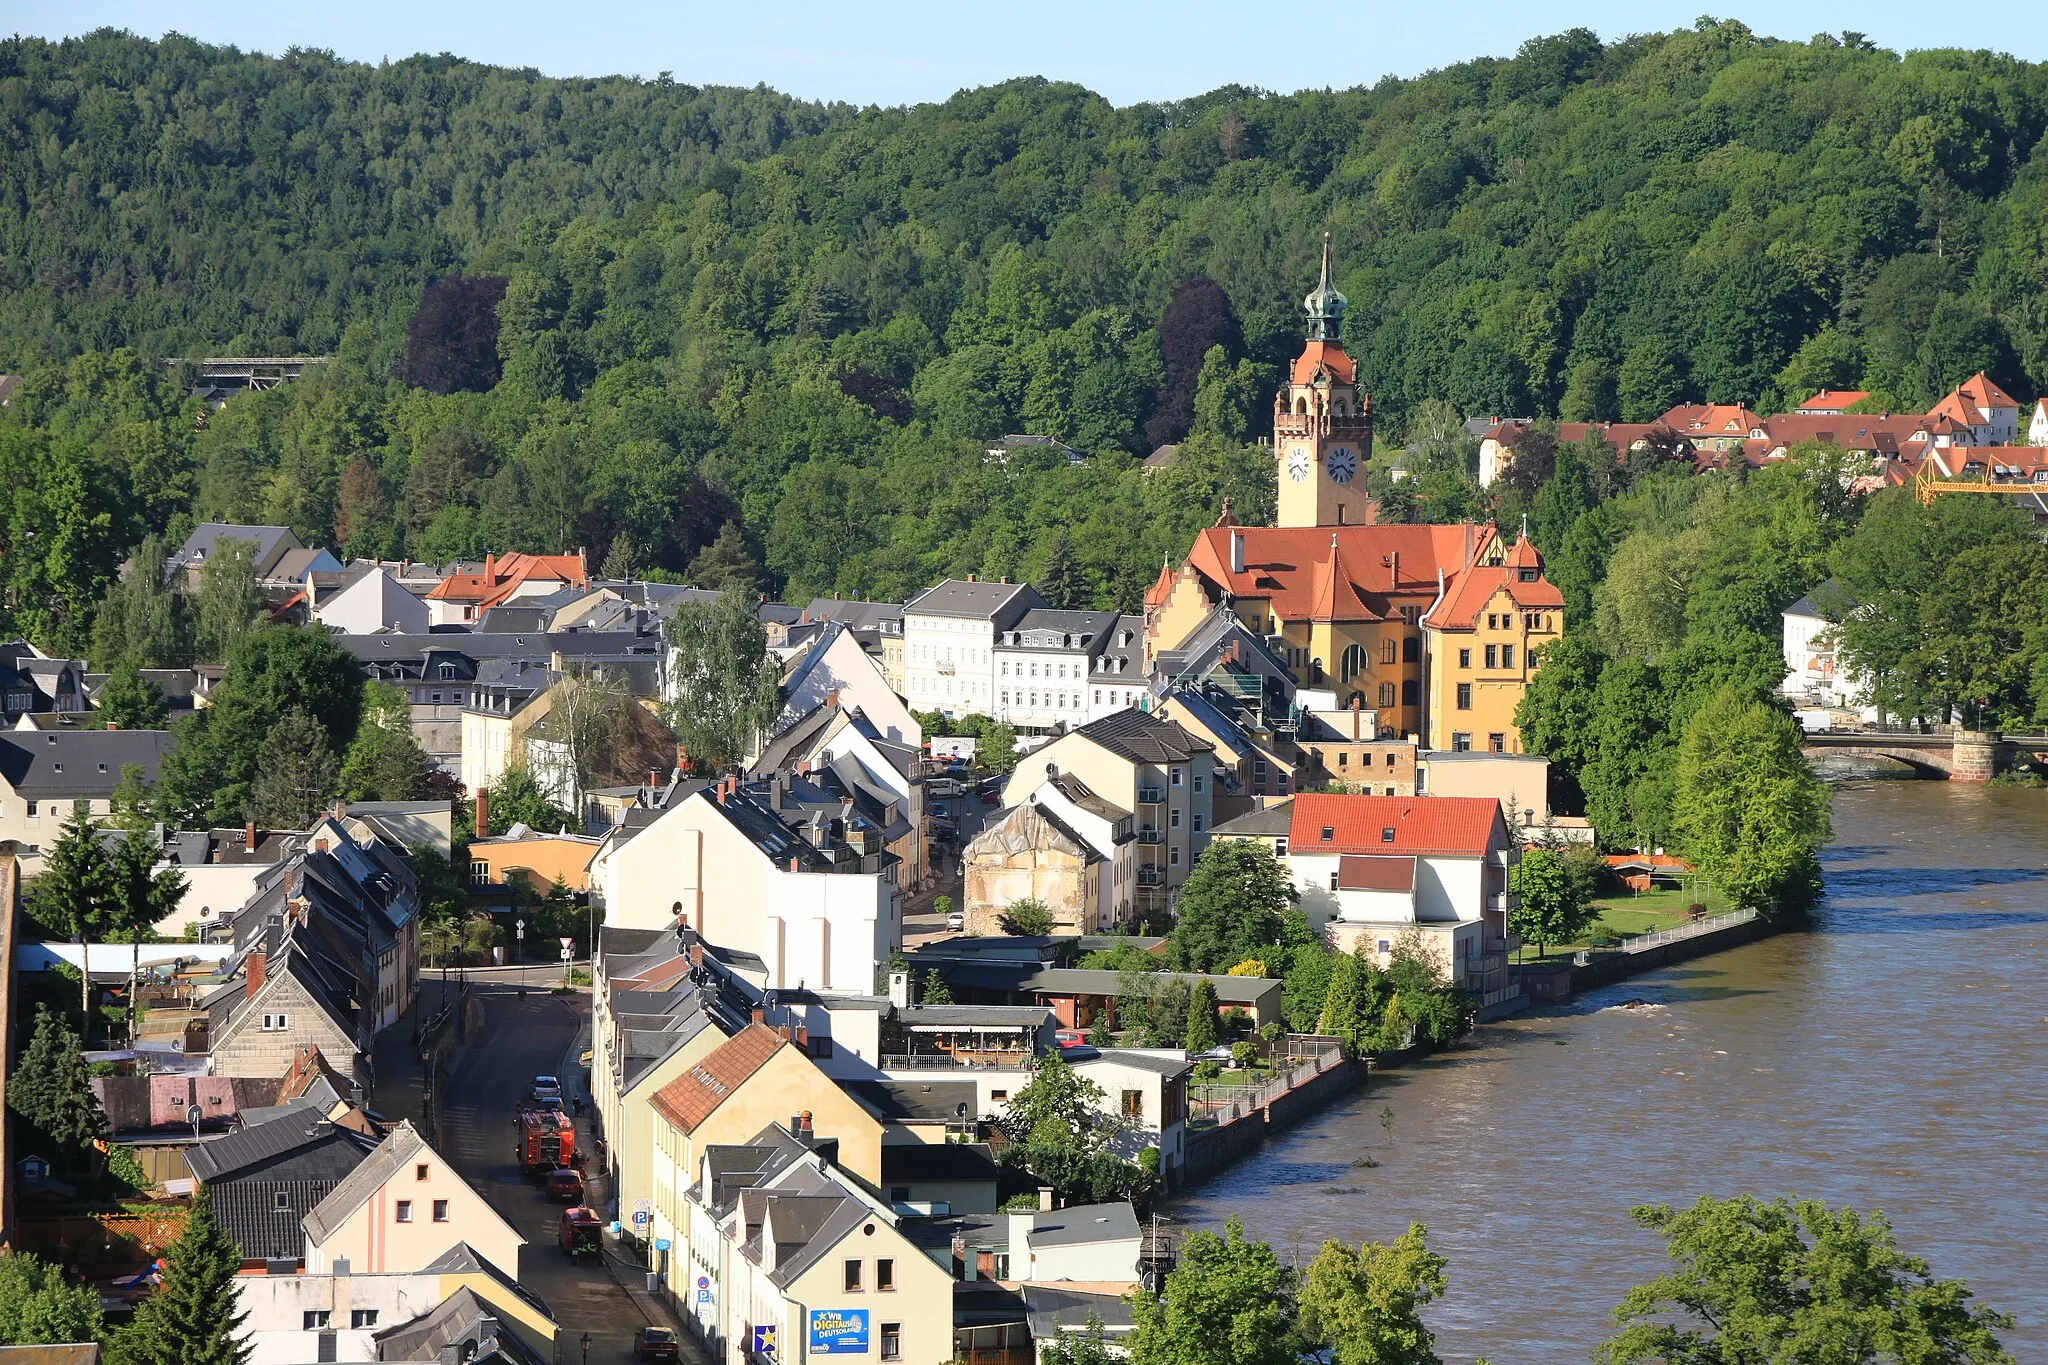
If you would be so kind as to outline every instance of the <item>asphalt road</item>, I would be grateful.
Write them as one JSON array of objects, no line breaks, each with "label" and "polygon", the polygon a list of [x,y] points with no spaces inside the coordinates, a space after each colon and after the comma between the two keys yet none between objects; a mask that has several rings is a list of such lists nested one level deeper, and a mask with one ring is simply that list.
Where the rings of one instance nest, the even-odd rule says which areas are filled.
[{"label": "asphalt road", "polygon": [[[559,1251],[555,1232],[562,1204],[548,1202],[539,1185],[523,1176],[516,1163],[513,1118],[517,1101],[528,1094],[535,1074],[559,1075],[568,1097],[583,1094],[578,1055],[587,1044],[588,996],[561,995],[530,989],[522,1000],[513,984],[476,984],[485,1019],[481,1031],[452,1054],[442,1096],[443,1154],[528,1241],[521,1254],[520,1283],[546,1300],[561,1330],[560,1361],[582,1365],[580,1337],[590,1334],[589,1363],[611,1365],[632,1359],[633,1334],[643,1325],[675,1326],[661,1305],[621,1287],[618,1279],[639,1273],[632,1265],[609,1266],[586,1260],[572,1264]],[[683,1338],[685,1360],[704,1360],[686,1333]],[[588,1151],[589,1129],[579,1123],[578,1145]]]}]

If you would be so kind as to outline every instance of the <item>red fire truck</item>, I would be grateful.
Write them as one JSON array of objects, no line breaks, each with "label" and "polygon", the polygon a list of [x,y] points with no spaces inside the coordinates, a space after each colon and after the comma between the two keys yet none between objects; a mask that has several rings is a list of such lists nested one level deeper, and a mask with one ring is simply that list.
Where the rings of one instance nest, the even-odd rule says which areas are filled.
[{"label": "red fire truck", "polygon": [[574,1124],[570,1117],[557,1109],[530,1104],[521,1106],[516,1115],[517,1159],[523,1172],[544,1174],[576,1164]]}]

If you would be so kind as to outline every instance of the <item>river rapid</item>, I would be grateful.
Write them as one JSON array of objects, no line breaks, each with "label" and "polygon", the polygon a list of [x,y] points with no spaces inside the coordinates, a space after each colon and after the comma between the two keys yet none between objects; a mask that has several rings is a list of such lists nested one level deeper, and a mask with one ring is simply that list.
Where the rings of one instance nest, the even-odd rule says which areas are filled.
[{"label": "river rapid", "polygon": [[[1305,1263],[1325,1239],[1388,1241],[1417,1220],[1449,1263],[1450,1292],[1428,1315],[1446,1362],[1486,1356],[1496,1365],[1577,1365],[1609,1334],[1614,1303],[1667,1266],[1661,1239],[1631,1223],[1632,1205],[1744,1193],[1813,1197],[1886,1213],[1901,1245],[2020,1321],[2004,1342],[2018,1361],[2048,1361],[2048,817],[2048,793],[1923,782],[1869,782],[1836,791],[1825,900],[1808,932],[1788,933],[1603,988],[1560,1008],[1479,1028],[1467,1043],[1421,1064],[1380,1074],[1349,1102],[1301,1125],[1162,1209],[1177,1222],[1217,1228],[1233,1213],[1286,1260]],[[1394,1112],[1391,1142],[1380,1126],[1386,1108]]]}]

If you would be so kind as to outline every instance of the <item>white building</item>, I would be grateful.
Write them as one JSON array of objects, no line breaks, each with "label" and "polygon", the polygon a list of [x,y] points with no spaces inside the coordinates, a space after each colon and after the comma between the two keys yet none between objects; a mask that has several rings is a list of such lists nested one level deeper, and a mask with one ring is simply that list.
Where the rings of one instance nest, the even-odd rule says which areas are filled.
[{"label": "white building", "polygon": [[322,600],[313,610],[314,617],[326,628],[339,634],[360,635],[383,633],[426,633],[430,626],[430,612],[424,600],[401,584],[396,575],[378,565]]},{"label": "white building", "polygon": [[2026,444],[2037,447],[2048,446],[2048,398],[2036,400],[2032,410],[2026,433]]},{"label": "white building", "polygon": [[1780,689],[1788,698],[1830,709],[1859,709],[1866,719],[1877,719],[1876,709],[1867,706],[1867,680],[1852,672],[1839,653],[1838,624],[1826,619],[1809,594],[1781,612],[1783,661],[1787,672]]},{"label": "white building", "polygon": [[1028,611],[998,637],[994,653],[996,697],[994,717],[1026,733],[1055,733],[1136,704],[1145,694],[1142,618],[1101,611],[1081,611],[1040,608]]},{"label": "white building", "polygon": [[807,987],[819,991],[871,991],[877,967],[902,945],[897,860],[882,848],[882,831],[860,819],[813,819],[794,829],[777,814],[770,793],[727,780],[676,798],[648,824],[625,824],[609,832],[591,867],[591,879],[602,898],[606,927],[666,929],[681,921],[734,959],[746,962],[765,988]]},{"label": "white building", "polygon": [[998,703],[995,656],[997,641],[1028,612],[1046,605],[1029,585],[948,579],[914,597],[904,608],[904,698],[912,709],[956,716],[971,714],[993,715]]},{"label": "white building", "polygon": [[784,706],[770,730],[776,735],[827,703],[861,711],[883,739],[917,750],[924,740],[920,726],[852,631],[837,621],[828,624],[783,675]]},{"label": "white building", "polygon": [[[1308,920],[1336,950],[1349,952],[1362,941],[1384,967],[1401,938],[1418,934],[1449,979],[1481,995],[1505,986],[1506,914],[1514,900],[1507,891],[1507,871],[1519,859],[1497,800],[1491,798],[1403,797],[1303,793],[1290,802],[1288,834],[1275,851],[1287,863]],[[1233,837],[1229,824],[1217,836]]]}]

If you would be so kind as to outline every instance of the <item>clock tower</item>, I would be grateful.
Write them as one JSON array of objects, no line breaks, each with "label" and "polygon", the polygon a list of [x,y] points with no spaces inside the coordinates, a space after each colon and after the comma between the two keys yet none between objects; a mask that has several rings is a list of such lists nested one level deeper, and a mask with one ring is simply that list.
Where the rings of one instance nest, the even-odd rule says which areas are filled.
[{"label": "clock tower", "polygon": [[1275,397],[1274,441],[1278,481],[1277,522],[1280,527],[1312,527],[1368,524],[1370,500],[1365,490],[1365,464],[1371,452],[1370,399],[1356,388],[1355,364],[1342,347],[1341,322],[1348,301],[1333,287],[1329,235],[1325,232],[1319,285],[1305,300],[1307,343]]}]

